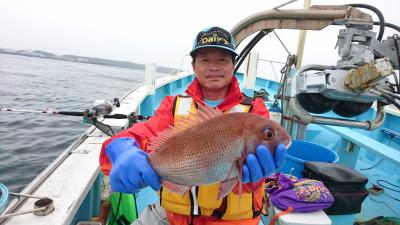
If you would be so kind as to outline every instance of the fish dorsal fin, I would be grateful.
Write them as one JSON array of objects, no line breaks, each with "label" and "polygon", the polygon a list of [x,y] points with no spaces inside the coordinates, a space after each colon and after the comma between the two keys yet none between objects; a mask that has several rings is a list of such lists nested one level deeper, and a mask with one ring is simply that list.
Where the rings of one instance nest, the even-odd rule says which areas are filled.
[{"label": "fish dorsal fin", "polygon": [[166,129],[150,139],[150,143],[147,150],[151,152],[155,151],[165,144],[167,140],[176,135],[196,125],[204,122],[210,119],[223,114],[220,110],[212,108],[206,105],[204,106],[198,104],[198,109],[192,113],[190,111],[188,117],[179,120],[173,125],[175,126],[170,126]]}]

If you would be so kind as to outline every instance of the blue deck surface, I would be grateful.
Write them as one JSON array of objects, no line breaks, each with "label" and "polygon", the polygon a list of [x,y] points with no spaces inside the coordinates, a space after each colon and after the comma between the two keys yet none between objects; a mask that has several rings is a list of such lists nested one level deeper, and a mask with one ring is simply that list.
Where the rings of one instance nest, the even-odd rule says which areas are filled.
[{"label": "blue deck surface", "polygon": [[[385,180],[398,187],[383,182],[383,184],[393,189],[400,191],[400,157],[388,160],[388,157],[398,157],[398,152],[392,152],[400,150],[400,139],[394,135],[383,131],[388,130],[395,134],[400,134],[400,117],[388,114],[384,124],[381,128],[373,131],[369,131],[356,129],[351,130],[359,133],[358,137],[360,143],[366,143],[370,142],[382,147],[384,149],[376,149],[373,152],[361,146],[355,158],[354,168],[369,178],[367,188],[371,187],[372,183],[377,183],[377,180]],[[377,216],[387,216],[400,217],[400,193],[385,188],[385,192],[378,195],[370,195],[363,203],[361,213],[355,215],[343,216],[330,216],[334,224],[351,224],[356,220],[368,220]],[[312,124],[308,125],[305,140],[316,143],[335,151],[342,147],[341,143],[342,137],[339,133],[340,130],[335,133],[321,125]],[[172,95],[183,94],[186,87],[194,77],[190,76],[181,81],[177,81],[159,89],[156,92],[154,106],[157,107],[164,95]],[[138,194],[138,206],[139,214],[149,203],[158,202],[159,199],[156,193],[147,187]],[[259,90],[263,87],[270,95],[271,99],[274,95],[278,87],[278,83],[257,78],[254,90]],[[371,110],[353,119],[361,120],[362,121],[374,119],[374,112],[371,108]],[[390,146],[391,152],[385,152],[385,146]],[[238,80],[242,84],[242,75],[238,75]],[[327,116],[333,116],[333,113],[328,113]],[[375,151],[382,151],[379,155]],[[266,102],[267,106],[271,102]]]}]

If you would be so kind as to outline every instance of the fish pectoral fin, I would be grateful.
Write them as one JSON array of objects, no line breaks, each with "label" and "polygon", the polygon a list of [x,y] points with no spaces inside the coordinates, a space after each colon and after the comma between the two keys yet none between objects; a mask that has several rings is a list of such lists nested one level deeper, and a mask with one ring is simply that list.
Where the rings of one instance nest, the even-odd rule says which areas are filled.
[{"label": "fish pectoral fin", "polygon": [[162,181],[162,186],[175,193],[183,195],[190,190],[191,187],[180,185],[173,183],[169,181]]},{"label": "fish pectoral fin", "polygon": [[219,191],[218,196],[218,200],[222,199],[223,198],[230,193],[235,186],[238,181],[236,177],[235,179],[231,179],[221,182]]}]

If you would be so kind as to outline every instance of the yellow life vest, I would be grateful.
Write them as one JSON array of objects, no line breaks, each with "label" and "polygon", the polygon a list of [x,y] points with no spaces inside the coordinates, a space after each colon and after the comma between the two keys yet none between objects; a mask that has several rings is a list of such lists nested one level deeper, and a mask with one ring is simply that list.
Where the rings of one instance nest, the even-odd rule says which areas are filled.
[{"label": "yellow life vest", "polygon": [[[263,191],[262,187],[252,193],[242,193],[241,196],[237,195],[232,192],[228,194],[224,199],[217,200],[220,184],[211,184],[192,188],[190,192],[183,195],[177,194],[168,190],[167,188],[162,187],[160,191],[160,201],[162,206],[167,210],[171,212],[187,216],[194,215],[215,216],[224,220],[232,220],[253,218],[259,215],[262,209]],[[191,97],[185,96],[177,96],[174,107],[174,121],[177,121],[188,116],[190,112],[194,112],[196,109],[196,103]],[[251,109],[251,101],[249,101],[249,97],[247,97],[244,102],[235,106],[225,113],[236,112],[249,112]]]}]

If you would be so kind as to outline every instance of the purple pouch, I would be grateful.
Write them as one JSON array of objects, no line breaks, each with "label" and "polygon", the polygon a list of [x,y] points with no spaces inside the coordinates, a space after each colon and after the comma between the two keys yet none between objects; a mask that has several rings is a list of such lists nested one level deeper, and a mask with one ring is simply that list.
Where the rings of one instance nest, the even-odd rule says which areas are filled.
[{"label": "purple pouch", "polygon": [[316,211],[322,209],[328,208],[332,205],[334,201],[333,197],[329,191],[322,182],[315,180],[303,178],[299,179],[286,175],[282,173],[276,173],[276,174],[266,179],[266,192],[270,195],[269,197],[272,204],[281,210],[286,210],[289,206],[293,206],[293,212],[311,212]]}]

